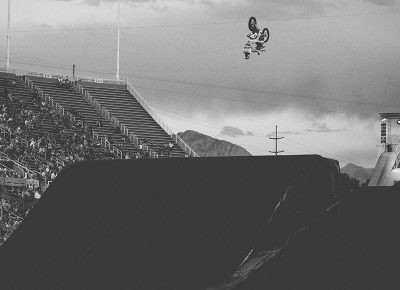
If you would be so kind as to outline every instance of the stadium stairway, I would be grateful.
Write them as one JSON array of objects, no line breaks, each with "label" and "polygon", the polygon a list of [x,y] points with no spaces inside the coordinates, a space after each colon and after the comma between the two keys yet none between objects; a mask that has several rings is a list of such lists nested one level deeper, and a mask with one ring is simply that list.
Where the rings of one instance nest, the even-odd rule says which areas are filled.
[{"label": "stadium stairway", "polygon": [[[97,132],[100,138],[108,137],[111,141],[110,143],[114,146],[118,146],[124,153],[128,151],[132,157],[139,149],[132,143],[128,142],[123,142],[123,135],[116,132],[116,129],[112,126],[111,122],[102,117],[96,110],[83,99],[81,95],[70,89],[57,86],[57,80],[48,78],[31,77],[30,75],[29,79],[47,94],[51,96],[54,100],[72,113],[77,112],[82,117],[85,124],[92,126],[93,130]],[[102,121],[102,127],[97,127],[96,123],[100,118]]]},{"label": "stadium stairway", "polygon": [[184,157],[185,153],[149,114],[137,101],[126,88],[125,86],[107,86],[99,84],[84,82],[79,82],[87,92],[89,92],[92,96],[96,100],[109,111],[111,115],[116,117],[121,123],[126,125],[141,141],[145,140],[148,145],[151,148],[162,157],[160,153],[164,151],[166,143],[172,142],[174,145],[171,151],[171,155],[174,157]]}]

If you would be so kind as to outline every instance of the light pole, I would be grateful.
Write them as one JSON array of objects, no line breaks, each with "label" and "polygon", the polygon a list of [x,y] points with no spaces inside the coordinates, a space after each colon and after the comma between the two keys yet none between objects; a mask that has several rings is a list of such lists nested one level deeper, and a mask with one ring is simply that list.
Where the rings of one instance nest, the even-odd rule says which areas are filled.
[{"label": "light pole", "polygon": [[117,40],[117,66],[116,75],[117,81],[119,81],[120,65],[120,0],[118,0],[118,23]]},{"label": "light pole", "polygon": [[6,67],[7,71],[9,70],[9,66],[10,50],[10,12],[11,0],[8,0],[8,16],[7,33],[7,52],[6,63]]}]

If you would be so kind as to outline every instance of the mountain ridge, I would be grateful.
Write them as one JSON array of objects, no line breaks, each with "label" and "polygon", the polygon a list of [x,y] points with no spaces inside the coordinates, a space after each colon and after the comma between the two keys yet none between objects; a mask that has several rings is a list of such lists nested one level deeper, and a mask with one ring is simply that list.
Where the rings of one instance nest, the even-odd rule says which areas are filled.
[{"label": "mountain ridge", "polygon": [[341,168],[341,172],[346,174],[353,178],[358,180],[363,183],[370,179],[372,175],[374,169],[372,168],[365,168],[361,166],[356,165],[352,163],[348,163],[347,165]]},{"label": "mountain ridge", "polygon": [[178,136],[182,138],[192,149],[202,157],[215,157],[238,156],[253,156],[247,150],[240,146],[224,140],[217,139],[193,130],[185,130],[187,131],[178,133]]},{"label": "mountain ridge", "polygon": [[[186,131],[178,133],[178,136],[182,138],[190,147],[202,157],[215,157],[238,156],[253,156],[247,150],[240,146],[236,144],[223,140],[218,139],[193,130],[186,130]],[[349,163],[341,168],[341,172],[348,175],[352,178],[364,183],[370,179],[372,175],[374,168],[365,168],[361,166],[351,163]]]}]

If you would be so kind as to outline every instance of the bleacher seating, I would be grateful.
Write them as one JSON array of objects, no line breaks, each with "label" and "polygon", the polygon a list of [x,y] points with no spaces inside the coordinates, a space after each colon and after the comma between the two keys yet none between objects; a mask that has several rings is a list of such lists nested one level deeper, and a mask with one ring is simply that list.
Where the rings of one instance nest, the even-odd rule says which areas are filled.
[{"label": "bleacher seating", "polygon": [[[38,114],[40,109],[33,101],[33,95],[31,91],[23,84],[19,80],[15,75],[10,74],[6,75],[0,75],[0,95],[3,97],[0,101],[0,105],[4,103],[6,95],[7,90],[9,86],[9,81],[14,80],[16,85],[14,88],[14,93],[18,98],[27,110],[31,110],[34,114]],[[53,134],[55,133],[55,128],[53,123],[51,119],[46,116],[43,116],[39,128],[33,130],[31,134],[36,134],[43,133],[44,135]],[[38,170],[37,163],[37,157],[31,156],[26,160],[28,164],[26,164],[29,169],[37,171]],[[5,130],[1,130],[3,134]]]},{"label": "bleacher seating", "polygon": [[166,144],[172,142],[173,146],[170,154],[174,157],[182,157],[186,154],[149,114],[136,100],[126,88],[126,86],[111,86],[99,85],[94,83],[84,82],[80,82],[84,89],[90,93],[94,99],[98,100],[106,109],[122,123],[126,125],[139,139],[150,142],[149,146],[159,154],[165,151]]},{"label": "bleacher seating", "polygon": [[[41,196],[49,184],[65,166],[81,160],[92,159],[140,158],[149,156],[147,151],[130,142],[111,121],[105,118],[75,90],[67,85],[60,86],[56,79],[29,76],[29,86],[25,81],[26,77],[18,77],[14,74],[0,73],[0,154],[4,164],[0,164],[0,189],[1,193],[0,246],[18,226],[30,209]],[[187,155],[123,86],[97,86],[93,84],[83,83],[85,89],[109,111],[110,115],[116,118],[138,137],[140,143],[145,144],[161,157],[182,157]],[[99,143],[93,136],[97,135],[103,143],[104,139],[121,154],[117,156]],[[40,92],[51,97],[54,102],[63,107],[64,111],[69,111],[73,118],[53,106],[47,97]],[[16,119],[10,123],[5,121],[10,117]],[[101,119],[101,126],[97,125]]]},{"label": "bleacher seating", "polygon": [[[0,79],[0,88],[1,96],[0,105],[2,110],[4,105],[11,118],[15,119],[14,123],[20,124],[17,130],[15,125],[9,126],[5,121],[3,116],[0,126],[2,137],[0,144],[3,148],[2,153],[12,160],[17,164],[27,167],[34,172],[47,183],[64,167],[76,161],[87,159],[112,159],[116,158],[114,154],[99,146],[96,151],[96,142],[91,137],[90,131],[87,126],[72,119],[68,116],[57,113],[54,107],[47,103],[46,99],[41,99],[36,91],[29,90],[25,85],[22,80],[13,75],[2,75]],[[28,126],[23,124],[26,119],[35,119],[34,124]],[[14,82],[13,86],[10,85],[10,81]],[[10,148],[11,144],[15,149]],[[12,92],[11,97],[8,92]]]},{"label": "bleacher seating", "polygon": [[[14,89],[15,94],[22,102],[26,108],[26,109],[31,110],[34,112],[38,112],[39,109],[37,105],[34,104],[33,99],[33,95],[31,91],[22,83],[20,81],[15,75],[10,74],[6,76],[0,76],[0,92],[4,95],[5,91],[8,86],[8,81],[13,80],[17,83]],[[55,129],[51,119],[45,116],[41,122],[40,131],[45,134],[53,134]]]},{"label": "bleacher seating", "polygon": [[42,195],[49,184],[64,167],[77,161],[88,159],[115,159],[116,157],[113,153],[100,150],[99,155],[94,152],[95,145],[87,126],[66,115],[62,115],[54,107],[38,94],[38,90],[29,90],[22,79],[10,74],[0,74],[0,196],[0,210],[1,214],[0,223],[0,246],[18,226],[30,209]]},{"label": "bleacher seating", "polygon": [[[102,117],[94,108],[83,99],[81,95],[75,92],[74,90],[63,87],[57,86],[57,80],[48,78],[41,78],[29,77],[29,79],[33,81],[33,83],[41,88],[43,92],[51,96],[55,101],[61,105],[67,110],[78,113],[83,119],[85,123],[93,128],[102,138],[107,136],[111,140],[111,144],[120,147],[124,153],[128,152],[132,157],[138,152],[138,148],[129,142],[123,142],[123,136],[121,133],[117,133],[115,128],[112,126],[111,122]],[[97,127],[96,124],[100,118],[102,121],[102,127]]]}]

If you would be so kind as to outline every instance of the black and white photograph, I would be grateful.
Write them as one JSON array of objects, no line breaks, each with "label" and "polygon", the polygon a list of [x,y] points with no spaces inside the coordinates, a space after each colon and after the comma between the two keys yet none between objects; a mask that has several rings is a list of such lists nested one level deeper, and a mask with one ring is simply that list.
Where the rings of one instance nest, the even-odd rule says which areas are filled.
[{"label": "black and white photograph", "polygon": [[0,0],[0,289],[112,289],[157,290],[400,289],[400,0]]}]

